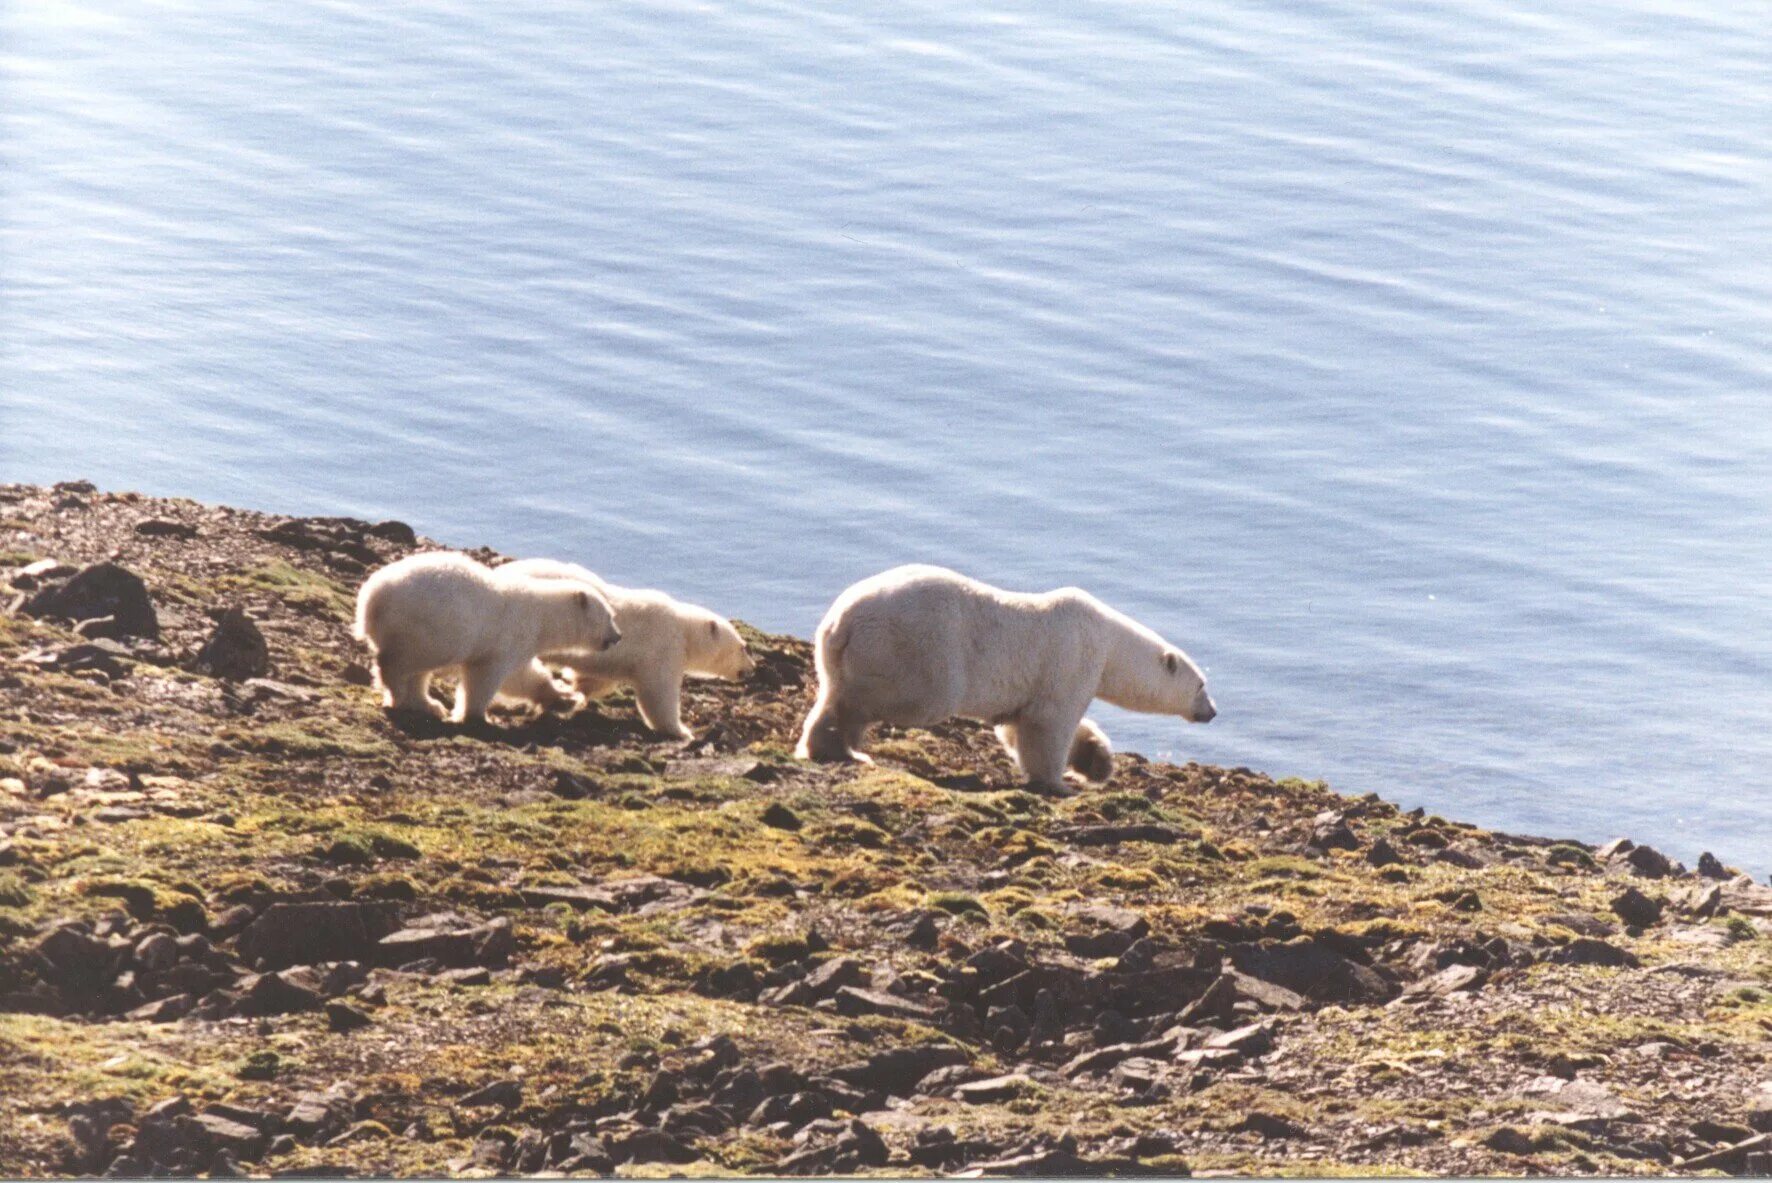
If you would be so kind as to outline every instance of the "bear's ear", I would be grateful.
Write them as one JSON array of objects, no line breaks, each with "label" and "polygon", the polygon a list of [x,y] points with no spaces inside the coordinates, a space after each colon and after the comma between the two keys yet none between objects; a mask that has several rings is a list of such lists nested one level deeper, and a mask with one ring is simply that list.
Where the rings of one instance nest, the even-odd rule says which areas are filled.
[{"label": "bear's ear", "polygon": [[576,598],[579,608],[588,610],[590,606],[590,599],[587,591],[580,589],[576,594]]},{"label": "bear's ear", "polygon": [[1174,674],[1178,671],[1179,665],[1179,660],[1177,655],[1173,652],[1168,652],[1164,654],[1164,664],[1166,669],[1170,674]]},{"label": "bear's ear", "polygon": [[717,638],[719,635],[719,629],[718,622],[710,619],[707,623],[709,637]]}]

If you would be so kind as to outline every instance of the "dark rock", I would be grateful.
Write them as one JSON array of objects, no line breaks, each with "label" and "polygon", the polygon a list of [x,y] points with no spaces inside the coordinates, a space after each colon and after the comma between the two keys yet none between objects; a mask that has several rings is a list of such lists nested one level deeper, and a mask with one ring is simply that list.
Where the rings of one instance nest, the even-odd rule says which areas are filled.
[{"label": "dark rock", "polygon": [[1241,1121],[1231,1128],[1233,1132],[1251,1132],[1268,1139],[1297,1139],[1309,1137],[1309,1132],[1301,1125],[1280,1115],[1258,1110],[1249,1112]]},{"label": "dark rock", "polygon": [[198,653],[194,664],[196,668],[223,679],[237,681],[265,677],[269,668],[269,653],[265,638],[254,622],[239,607],[230,607],[220,618],[210,636]]},{"label": "dark rock", "polygon": [[521,1104],[523,1091],[520,1081],[507,1079],[493,1082],[465,1095],[459,1099],[459,1104],[472,1107],[481,1106],[496,1106],[506,1109],[514,1108]]},{"label": "dark rock", "polygon": [[730,1117],[720,1108],[708,1102],[688,1102],[670,1106],[660,1116],[660,1126],[667,1132],[679,1138],[717,1136],[727,1130],[732,1124]]},{"label": "dark rock", "polygon": [[118,948],[90,934],[77,924],[59,926],[40,941],[34,951],[39,961],[39,974],[44,980],[71,992],[88,992],[96,990],[113,979],[129,947]]},{"label": "dark rock", "polygon": [[1515,1155],[1526,1155],[1534,1152],[1534,1142],[1528,1133],[1514,1126],[1503,1126],[1490,1133],[1483,1141],[1483,1145],[1490,1149],[1503,1153]]},{"label": "dark rock", "polygon": [[1081,957],[1117,957],[1127,952],[1135,942],[1149,933],[1149,922],[1139,913],[1130,909],[1099,905],[1080,909],[1070,918],[1081,930],[1065,936],[1066,948]]},{"label": "dark rock", "polygon": [[1172,826],[1150,823],[1088,825],[1062,828],[1055,832],[1055,836],[1078,846],[1097,846],[1114,845],[1129,842],[1142,842],[1171,845],[1197,836]]},{"label": "dark rock", "polygon": [[214,1112],[207,1112],[193,1117],[189,1116],[178,1119],[180,1126],[192,1132],[196,1141],[209,1148],[229,1151],[239,1159],[249,1161],[256,1157],[266,1140],[264,1132],[252,1126]]},{"label": "dark rock", "polygon": [[1646,846],[1636,846],[1624,854],[1623,860],[1633,873],[1641,877],[1657,879],[1670,877],[1682,871],[1673,861],[1653,848]]},{"label": "dark rock", "polygon": [[1345,813],[1330,810],[1318,813],[1313,820],[1309,844],[1322,850],[1340,849],[1357,851],[1361,844],[1358,837],[1347,824]]},{"label": "dark rock", "polygon": [[179,955],[177,939],[166,933],[161,932],[151,934],[138,943],[133,953],[135,965],[144,971],[153,972],[169,969],[177,963]]},{"label": "dark rock", "polygon": [[803,824],[799,816],[791,809],[779,802],[773,802],[765,809],[761,819],[764,824],[774,828],[791,831],[798,831]]},{"label": "dark rock", "polygon": [[400,545],[409,547],[417,545],[417,537],[413,528],[407,523],[396,520],[388,520],[366,526],[365,533],[374,537]]},{"label": "dark rock", "polygon": [[373,1025],[374,1020],[366,1013],[343,1002],[334,1000],[324,1003],[329,1029],[337,1033],[348,1033]]},{"label": "dark rock", "polygon": [[1735,877],[1730,869],[1726,867],[1711,853],[1707,851],[1700,854],[1697,865],[1697,874],[1703,878],[1721,880],[1726,880]]},{"label": "dark rock", "polygon": [[1581,935],[1591,937],[1605,937],[1611,935],[1617,931],[1615,926],[1585,912],[1566,912],[1551,914],[1546,917],[1547,921],[1561,926]]},{"label": "dark rock", "polygon": [[1436,851],[1432,857],[1433,861],[1469,870],[1477,870],[1487,865],[1484,860],[1471,852],[1458,847],[1449,846]]},{"label": "dark rock", "polygon": [[[888,1160],[887,1147],[878,1134],[857,1118],[840,1127],[835,1140],[823,1146],[810,1146],[789,1155],[778,1163],[778,1169],[782,1175],[817,1175],[852,1174],[860,1170],[885,1166]],[[814,1132],[814,1127],[808,1127],[796,1140]],[[817,1133],[829,1137],[829,1131],[818,1129]]]},{"label": "dark rock", "polygon": [[377,943],[376,958],[381,964],[398,966],[421,960],[433,960],[446,966],[486,965],[495,966],[504,964],[514,950],[515,943],[508,918],[501,917],[487,924],[463,929],[412,927],[387,935]]},{"label": "dark rock", "polygon": [[946,1096],[959,1086],[982,1078],[985,1074],[968,1064],[957,1064],[935,1069],[919,1080],[913,1091],[918,1094],[934,1096]]},{"label": "dark rock", "polygon": [[927,1022],[933,1021],[939,1013],[935,1007],[878,991],[856,987],[842,987],[834,993],[837,1012],[848,1017],[875,1015]]},{"label": "dark rock", "polygon": [[969,1063],[969,1057],[963,1049],[949,1044],[928,1043],[880,1051],[861,1062],[844,1065],[831,1071],[831,1075],[849,1084],[866,1089],[876,1089],[895,1096],[910,1095],[924,1078],[937,1069]]},{"label": "dark rock", "polygon": [[1098,1075],[1111,1069],[1122,1061],[1136,1057],[1153,1058],[1174,1054],[1176,1042],[1173,1038],[1150,1041],[1110,1044],[1075,1056],[1060,1068],[1060,1072],[1067,1077]]},{"label": "dark rock", "polygon": [[1374,842],[1365,855],[1366,862],[1375,867],[1383,867],[1404,862],[1403,858],[1388,838],[1381,837]]},{"label": "dark rock", "polygon": [[954,1089],[953,1095],[956,1099],[969,1104],[991,1104],[1011,1100],[1032,1088],[1034,1082],[1024,1074],[1009,1074],[963,1084]]},{"label": "dark rock", "polygon": [[1413,1001],[1429,998],[1442,997],[1459,992],[1474,992],[1484,985],[1489,977],[1487,969],[1471,965],[1455,964],[1447,967],[1406,987],[1396,1002]]},{"label": "dark rock", "polygon": [[137,1021],[160,1023],[175,1021],[190,1013],[196,1002],[196,995],[191,993],[175,993],[144,1004],[126,1012],[125,1017]]},{"label": "dark rock", "polygon": [[296,1136],[312,1140],[329,1138],[348,1124],[351,1113],[349,1104],[339,1097],[317,1092],[302,1093],[283,1119],[283,1127]]},{"label": "dark rock", "polygon": [[1752,1138],[1711,1152],[1676,1162],[1675,1167],[1683,1172],[1692,1172],[1709,1169],[1719,1169],[1727,1171],[1745,1171],[1748,1156],[1765,1153],[1772,1149],[1772,1134],[1759,1134]]},{"label": "dark rock", "polygon": [[907,931],[905,937],[906,944],[911,948],[920,950],[933,948],[939,938],[941,931],[940,917],[935,911],[924,910],[920,913]]},{"label": "dark rock", "polygon": [[1664,905],[1662,901],[1650,897],[1632,885],[1611,901],[1610,908],[1627,924],[1642,928],[1652,926],[1660,920]]},{"label": "dark rock", "polygon": [[261,973],[250,981],[237,1007],[237,1013],[250,1016],[267,1016],[305,1012],[319,1007],[323,1000],[318,990],[306,985],[295,971],[286,971]]},{"label": "dark rock", "polygon": [[32,595],[20,609],[25,615],[60,619],[76,622],[108,616],[114,619],[112,636],[159,637],[158,618],[144,582],[136,574],[108,561],[83,568],[66,582],[45,587]]},{"label": "dark rock", "polygon": [[862,963],[854,958],[836,957],[822,963],[803,978],[804,984],[813,998],[828,998],[841,988],[848,986],[858,986],[868,980],[868,974]]},{"label": "dark rock", "polygon": [[773,1062],[763,1066],[758,1072],[759,1084],[766,1098],[801,1091],[806,1079],[802,1073],[785,1063]]},{"label": "dark rock", "polygon": [[188,540],[197,537],[198,531],[196,527],[187,523],[161,518],[151,518],[138,522],[134,528],[134,533],[139,536],[148,537],[162,537]]},{"label": "dark rock", "polygon": [[1265,1020],[1210,1036],[1203,1045],[1205,1050],[1228,1050],[1245,1057],[1265,1055],[1274,1046],[1272,1020]]},{"label": "dark rock", "polygon": [[770,1096],[748,1115],[747,1124],[762,1127],[784,1125],[796,1129],[813,1121],[830,1117],[833,1111],[830,1097],[814,1089],[788,1094]]},{"label": "dark rock", "polygon": [[1636,968],[1641,962],[1632,954],[1605,941],[1593,938],[1580,937],[1554,951],[1548,959],[1562,964]]},{"label": "dark rock", "polygon": [[242,960],[269,969],[279,969],[298,964],[311,964],[322,961],[371,960],[379,940],[398,925],[398,911],[395,904],[339,901],[322,901],[307,903],[277,903],[270,906],[240,934],[235,946]]},{"label": "dark rock", "polygon": [[749,1115],[766,1097],[757,1073],[749,1069],[743,1069],[733,1073],[715,1088],[711,1097],[712,1101],[732,1114]]},{"label": "dark rock", "polygon": [[1309,937],[1302,937],[1285,943],[1233,946],[1229,955],[1236,968],[1253,977],[1277,984],[1317,1002],[1348,1003],[1373,1003],[1387,1001],[1396,993],[1395,987],[1372,969],[1357,963]]},{"label": "dark rock", "polygon": [[642,1109],[658,1111],[668,1107],[677,1101],[679,1094],[678,1083],[679,1077],[677,1073],[669,1071],[662,1071],[655,1074],[641,1098],[640,1105]]}]

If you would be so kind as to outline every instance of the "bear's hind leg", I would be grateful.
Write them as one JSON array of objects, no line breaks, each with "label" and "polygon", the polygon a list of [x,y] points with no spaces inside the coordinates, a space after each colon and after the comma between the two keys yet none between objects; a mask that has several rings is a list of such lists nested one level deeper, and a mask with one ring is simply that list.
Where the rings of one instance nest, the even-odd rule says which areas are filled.
[{"label": "bear's hind leg", "polygon": [[796,752],[796,758],[824,763],[851,762],[872,763],[871,758],[860,751],[869,722],[847,714],[834,704],[821,697],[806,720]]},{"label": "bear's hind leg", "polygon": [[581,701],[577,695],[561,689],[546,665],[538,659],[520,668],[507,679],[499,689],[498,697],[530,703],[545,711],[563,706],[576,707]]},{"label": "bear's hind leg", "polygon": [[996,735],[1018,770],[1025,772],[1022,764],[1019,746],[1019,734],[1017,726],[1013,721],[997,724],[994,730]]},{"label": "bear's hind leg", "polygon": [[1093,783],[1103,783],[1110,779],[1113,769],[1113,757],[1111,744],[1102,729],[1090,719],[1085,718],[1079,724],[1075,732],[1067,761],[1069,768]]},{"label": "bear's hind leg", "polygon": [[443,718],[443,709],[429,697],[429,687],[432,671],[424,670],[413,672],[390,667],[384,663],[378,663],[378,676],[384,688],[384,705],[391,711],[424,714],[434,718]]}]

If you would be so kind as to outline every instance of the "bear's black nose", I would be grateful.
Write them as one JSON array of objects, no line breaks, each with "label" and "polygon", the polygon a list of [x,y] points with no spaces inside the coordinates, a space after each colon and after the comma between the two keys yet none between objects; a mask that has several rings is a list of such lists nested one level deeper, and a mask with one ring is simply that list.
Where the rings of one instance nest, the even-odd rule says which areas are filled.
[{"label": "bear's black nose", "polygon": [[614,647],[621,639],[622,634],[618,631],[612,628],[606,637],[601,647],[604,652]]}]

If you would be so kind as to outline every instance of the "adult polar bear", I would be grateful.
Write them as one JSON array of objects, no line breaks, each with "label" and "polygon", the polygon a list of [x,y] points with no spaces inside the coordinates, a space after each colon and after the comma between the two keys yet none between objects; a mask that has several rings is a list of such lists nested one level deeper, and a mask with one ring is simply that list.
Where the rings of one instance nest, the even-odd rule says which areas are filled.
[{"label": "adult polar bear", "polygon": [[[596,698],[622,685],[633,685],[641,718],[650,730],[684,741],[694,738],[681,719],[681,683],[686,675],[738,679],[756,667],[744,641],[729,621],[710,610],[678,600],[662,591],[617,587],[579,565],[545,558],[514,561],[497,570],[528,578],[588,583],[602,592],[612,606],[621,640],[603,652],[574,651],[543,656],[574,671],[574,689],[587,698]],[[546,665],[539,659],[518,670],[507,679],[500,692],[503,697],[529,701],[546,708],[574,700],[556,687]]]},{"label": "adult polar bear", "polygon": [[797,755],[818,760],[865,759],[857,750],[870,723],[926,726],[957,714],[991,723],[1033,788],[1059,790],[1067,763],[1101,780],[1112,769],[1104,735],[1083,714],[1095,697],[1132,711],[1178,715],[1192,722],[1208,722],[1217,714],[1197,665],[1154,632],[1074,587],[1033,595],[1007,592],[942,568],[913,564],[892,569],[852,585],[833,603],[816,632],[819,697],[806,721]]}]

